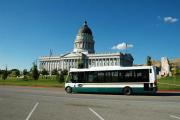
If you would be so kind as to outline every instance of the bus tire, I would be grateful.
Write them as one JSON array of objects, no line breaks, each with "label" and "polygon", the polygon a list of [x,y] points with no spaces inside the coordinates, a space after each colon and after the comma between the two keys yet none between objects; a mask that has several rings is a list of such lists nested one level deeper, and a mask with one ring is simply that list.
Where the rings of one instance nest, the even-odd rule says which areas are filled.
[{"label": "bus tire", "polygon": [[68,93],[72,93],[72,88],[68,86],[69,87],[66,87],[65,91]]},{"label": "bus tire", "polygon": [[128,87],[123,88],[123,94],[126,95],[131,95],[132,93],[132,89],[131,88],[127,86]]}]

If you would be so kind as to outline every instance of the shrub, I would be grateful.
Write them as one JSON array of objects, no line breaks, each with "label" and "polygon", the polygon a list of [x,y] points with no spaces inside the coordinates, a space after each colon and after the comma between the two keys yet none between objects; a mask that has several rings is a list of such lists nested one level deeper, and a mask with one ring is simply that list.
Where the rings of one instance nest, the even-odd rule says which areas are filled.
[{"label": "shrub", "polygon": [[57,74],[56,77],[56,78],[59,83],[63,83],[64,81],[64,76],[61,72],[61,74]]},{"label": "shrub", "polygon": [[51,74],[53,75],[57,75],[58,73],[57,69],[53,69],[55,70],[52,70]]},{"label": "shrub", "polygon": [[68,70],[64,69],[61,73],[64,75],[67,75],[68,74]]},{"label": "shrub", "polygon": [[28,72],[26,68],[25,70],[24,68],[23,73],[24,76],[28,74]]},{"label": "shrub", "polygon": [[36,80],[38,80],[39,76],[39,72],[38,71],[37,66],[34,62],[32,69],[31,68],[32,72],[31,70],[32,74],[32,78]]},{"label": "shrub", "polygon": [[7,79],[8,75],[7,66],[5,70],[4,70],[2,74],[2,78],[3,80]]}]

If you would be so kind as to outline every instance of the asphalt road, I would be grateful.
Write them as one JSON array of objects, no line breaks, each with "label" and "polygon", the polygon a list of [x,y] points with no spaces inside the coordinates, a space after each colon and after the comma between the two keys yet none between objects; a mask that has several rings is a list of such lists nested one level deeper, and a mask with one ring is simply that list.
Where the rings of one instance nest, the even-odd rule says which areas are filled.
[{"label": "asphalt road", "polygon": [[180,93],[172,94],[174,93],[160,93],[154,96],[150,95],[136,95],[128,96],[120,95],[98,94],[66,94],[63,89],[53,88],[44,88],[22,87],[0,86],[0,120],[180,120]]}]

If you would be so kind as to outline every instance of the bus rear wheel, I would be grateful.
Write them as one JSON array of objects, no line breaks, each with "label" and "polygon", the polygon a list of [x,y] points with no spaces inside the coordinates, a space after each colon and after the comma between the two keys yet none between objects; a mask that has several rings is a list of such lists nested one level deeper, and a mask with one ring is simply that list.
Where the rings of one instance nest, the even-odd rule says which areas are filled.
[{"label": "bus rear wheel", "polygon": [[66,87],[65,91],[68,93],[72,93],[72,88],[68,86],[69,87]]},{"label": "bus rear wheel", "polygon": [[132,93],[132,89],[129,87],[125,87],[123,90],[123,94],[126,95],[131,95]]}]

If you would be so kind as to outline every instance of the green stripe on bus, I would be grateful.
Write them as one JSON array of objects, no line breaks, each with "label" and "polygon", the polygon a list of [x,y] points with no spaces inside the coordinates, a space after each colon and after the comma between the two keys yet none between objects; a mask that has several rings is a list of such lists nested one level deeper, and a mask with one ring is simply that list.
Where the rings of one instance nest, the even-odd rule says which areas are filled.
[{"label": "green stripe on bus", "polygon": [[[86,87],[88,88],[84,87],[76,87],[78,88],[73,88],[73,92],[80,92],[95,93],[122,93],[123,92],[123,88],[100,88],[92,87],[94,88]],[[140,87],[138,88],[132,88],[133,93],[143,93],[144,92],[144,88]]]}]

